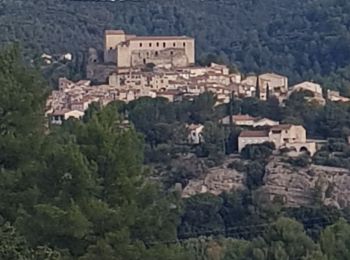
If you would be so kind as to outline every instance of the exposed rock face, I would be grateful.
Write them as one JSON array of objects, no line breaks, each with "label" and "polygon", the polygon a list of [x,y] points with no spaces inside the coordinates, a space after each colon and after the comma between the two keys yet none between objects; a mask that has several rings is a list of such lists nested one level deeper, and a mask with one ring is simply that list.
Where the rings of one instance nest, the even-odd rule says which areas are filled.
[{"label": "exposed rock face", "polygon": [[[340,208],[350,207],[350,171],[346,169],[316,165],[312,165],[305,167],[300,167],[294,166],[286,162],[280,157],[275,157],[266,165],[266,172],[264,178],[264,184],[259,190],[268,195],[271,200],[277,199],[282,199],[287,207],[311,206],[317,203],[322,203],[326,205],[331,205]],[[224,166],[206,169],[200,177],[194,180],[190,180],[188,184],[184,189],[182,193],[182,197],[189,197],[196,194],[208,192],[217,195],[225,191],[233,191],[246,189],[245,182],[246,177],[245,173],[233,169],[229,169],[225,163]],[[250,163],[246,161],[243,163]]]},{"label": "exposed rock face", "polygon": [[107,83],[109,75],[116,70],[116,66],[114,65],[101,64],[93,63],[92,63],[87,65],[86,70],[87,75],[87,79],[91,80],[92,82],[96,84],[100,84]]},{"label": "exposed rock face", "polygon": [[197,180],[190,180],[189,184],[185,188],[182,193],[182,197],[188,197],[192,196],[196,194],[209,192],[215,195],[218,195],[225,191],[231,191],[236,190],[245,189],[244,183],[245,179],[244,174],[240,173],[233,169],[229,169],[224,166],[222,167],[217,167],[208,169],[208,171],[205,177],[201,179]]},{"label": "exposed rock face", "polygon": [[327,205],[332,205],[341,208],[350,206],[350,172],[346,169],[314,165],[303,168],[293,166],[280,160],[279,158],[276,158],[267,164],[264,180],[265,185],[260,189],[269,194],[271,199],[273,199],[277,196],[283,199],[287,206],[309,206],[319,201]]}]

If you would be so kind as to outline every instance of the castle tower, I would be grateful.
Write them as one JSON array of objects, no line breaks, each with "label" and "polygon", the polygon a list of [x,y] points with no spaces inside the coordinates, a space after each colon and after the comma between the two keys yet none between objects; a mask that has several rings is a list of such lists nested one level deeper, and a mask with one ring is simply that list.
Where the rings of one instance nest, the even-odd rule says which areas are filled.
[{"label": "castle tower", "polygon": [[105,31],[104,48],[104,62],[107,63],[116,63],[117,59],[117,47],[120,43],[125,41],[126,39],[126,35],[124,31],[122,30],[107,30]]}]

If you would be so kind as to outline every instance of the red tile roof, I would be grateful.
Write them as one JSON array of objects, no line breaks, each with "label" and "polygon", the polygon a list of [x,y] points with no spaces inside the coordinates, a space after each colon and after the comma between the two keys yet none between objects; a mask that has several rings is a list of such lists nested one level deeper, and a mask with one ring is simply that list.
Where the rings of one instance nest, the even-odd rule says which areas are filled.
[{"label": "red tile roof", "polygon": [[271,130],[278,130],[276,131],[281,130],[286,130],[290,129],[292,125],[290,124],[281,124],[279,125],[278,125],[271,127]]},{"label": "red tile roof", "polygon": [[233,121],[242,121],[251,120],[255,120],[256,118],[249,115],[233,115],[232,117]]},{"label": "red tile roof", "polygon": [[268,137],[268,131],[253,131],[245,130],[240,133],[239,137]]}]

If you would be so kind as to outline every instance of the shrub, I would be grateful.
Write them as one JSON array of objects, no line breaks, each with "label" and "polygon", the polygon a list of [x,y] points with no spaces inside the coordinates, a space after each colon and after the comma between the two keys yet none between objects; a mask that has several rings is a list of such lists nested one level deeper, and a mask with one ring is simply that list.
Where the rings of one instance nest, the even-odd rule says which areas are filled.
[{"label": "shrub", "polygon": [[240,172],[244,172],[246,170],[246,166],[245,165],[242,161],[238,160],[236,160],[232,161],[231,163],[229,163],[227,167],[230,169],[234,169]]},{"label": "shrub", "polygon": [[275,147],[273,143],[265,142],[267,143],[259,144],[250,144],[244,147],[241,153],[241,155],[244,159],[255,160],[264,160],[268,158],[272,153]]},{"label": "shrub", "polygon": [[286,160],[289,163],[294,166],[301,167],[306,167],[310,165],[311,161],[311,159],[309,155],[305,154],[302,154],[294,158],[290,158]]}]

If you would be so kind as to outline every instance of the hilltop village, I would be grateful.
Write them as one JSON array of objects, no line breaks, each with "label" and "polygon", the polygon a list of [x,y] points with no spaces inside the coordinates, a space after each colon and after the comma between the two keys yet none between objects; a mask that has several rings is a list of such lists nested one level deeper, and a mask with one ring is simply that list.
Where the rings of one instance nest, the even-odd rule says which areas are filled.
[{"label": "hilltop village", "polygon": [[[232,98],[238,98],[255,97],[261,100],[267,100],[274,95],[282,107],[292,93],[300,91],[308,92],[307,98],[309,102],[315,102],[321,105],[325,104],[327,99],[338,102],[350,102],[349,98],[340,96],[338,92],[329,90],[325,93],[319,84],[312,82],[302,82],[293,86],[289,86],[287,77],[270,72],[259,75],[254,75],[243,77],[239,72],[230,70],[226,65],[212,63],[206,67],[196,66],[195,61],[195,39],[185,36],[143,36],[129,35],[121,30],[105,30],[103,61],[101,61],[96,50],[89,49],[89,63],[87,67],[87,75],[88,79],[75,82],[60,77],[57,91],[53,90],[47,101],[47,108],[46,113],[51,124],[59,124],[71,117],[81,119],[91,103],[96,102],[103,106],[113,101],[129,102],[142,97],[164,97],[170,102],[176,102],[186,99],[190,100],[199,95],[206,92],[212,92],[216,97],[217,105],[229,103]],[[233,124],[248,128],[241,132],[238,138],[238,149],[239,153],[247,145],[268,142],[274,143],[276,148],[291,148],[298,153],[306,151],[312,155],[317,151],[318,141],[306,139],[307,133],[302,125],[281,124],[268,118],[256,118],[246,115],[235,115],[221,119],[223,125]],[[205,141],[202,136],[203,125],[188,125],[188,143],[197,144]]]}]

